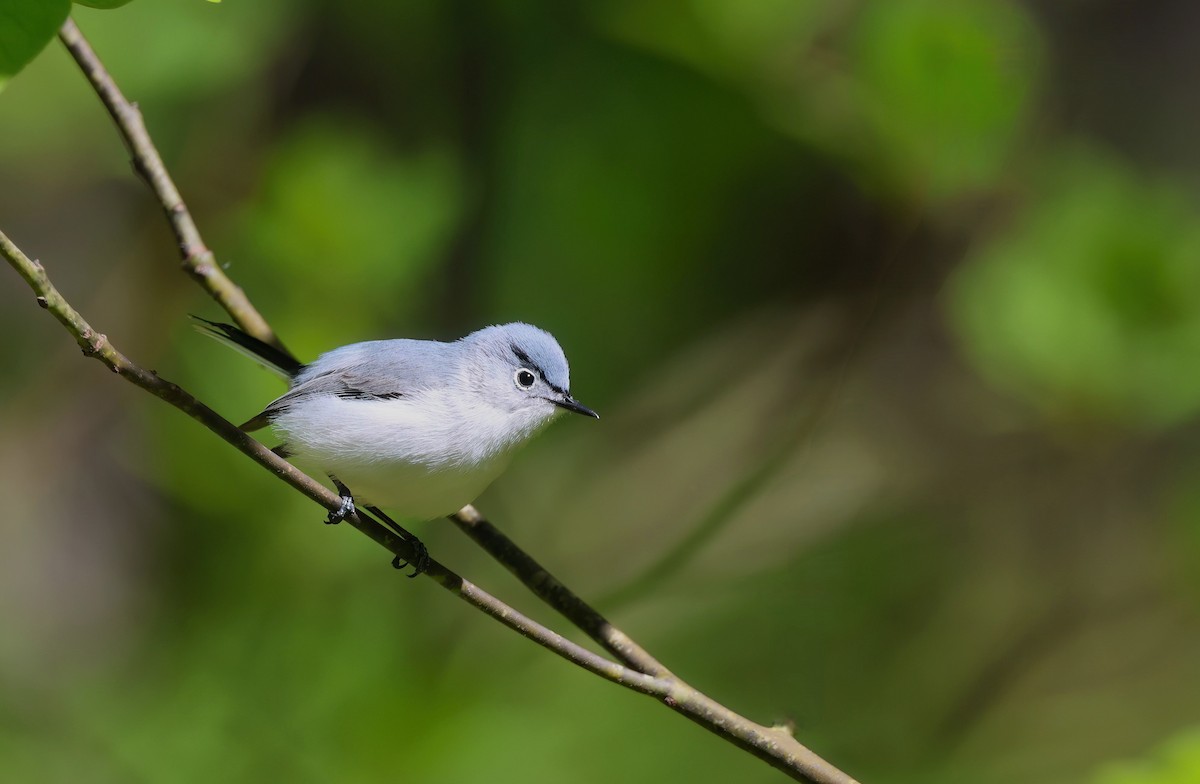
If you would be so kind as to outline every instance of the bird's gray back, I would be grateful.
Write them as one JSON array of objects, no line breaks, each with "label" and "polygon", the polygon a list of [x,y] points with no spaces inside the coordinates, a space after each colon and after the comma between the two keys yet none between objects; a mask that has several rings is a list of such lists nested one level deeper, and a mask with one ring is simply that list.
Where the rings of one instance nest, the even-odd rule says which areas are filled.
[{"label": "bird's gray back", "polygon": [[305,367],[295,378],[288,392],[267,406],[259,418],[267,419],[308,398],[321,395],[334,395],[341,398],[370,400],[395,399],[411,396],[419,392],[446,386],[454,373],[462,350],[457,344],[411,339],[395,339],[355,343],[327,352]]},{"label": "bird's gray back", "polygon": [[370,377],[372,386],[379,385],[401,394],[444,384],[447,371],[452,370],[461,351],[456,344],[428,340],[394,339],[361,342],[337,348],[322,355],[297,375],[297,386],[318,377],[343,373]]}]

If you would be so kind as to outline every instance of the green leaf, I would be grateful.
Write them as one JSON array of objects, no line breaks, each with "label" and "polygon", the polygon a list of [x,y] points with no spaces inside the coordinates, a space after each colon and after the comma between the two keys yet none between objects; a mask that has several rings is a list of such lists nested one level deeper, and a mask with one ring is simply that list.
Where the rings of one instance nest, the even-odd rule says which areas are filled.
[{"label": "green leaf", "polygon": [[1040,57],[1037,31],[1027,13],[1015,4],[990,0],[951,3],[944,0],[913,0],[903,3],[886,0],[868,4],[858,24],[854,71],[866,120],[872,131],[870,145],[879,148],[881,166],[886,167],[896,184],[934,196],[952,197],[972,188],[986,187],[1006,165],[1036,79]]},{"label": "green leaf", "polygon": [[70,0],[0,0],[0,88],[34,58],[55,35],[58,29],[68,16],[70,8]]},{"label": "green leaf", "polygon": [[1086,150],[1056,152],[1040,168],[1038,191],[1009,230],[978,250],[955,276],[950,305],[968,353],[986,376],[1056,417],[1095,418],[1156,428],[1176,424],[1200,412],[1200,303],[1193,294],[1200,289],[1200,226],[1191,197],[1172,183],[1147,180],[1118,161]]},{"label": "green leaf", "polygon": [[114,9],[123,6],[132,0],[73,0],[77,4],[98,9]]}]

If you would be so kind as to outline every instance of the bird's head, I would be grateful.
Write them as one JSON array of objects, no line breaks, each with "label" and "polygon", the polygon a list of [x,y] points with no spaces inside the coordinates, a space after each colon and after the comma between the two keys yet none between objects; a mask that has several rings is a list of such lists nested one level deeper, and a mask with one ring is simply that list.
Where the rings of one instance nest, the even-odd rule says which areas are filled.
[{"label": "bird's head", "polygon": [[512,415],[534,430],[564,410],[599,419],[597,414],[574,399],[570,392],[569,365],[561,348],[551,333],[522,322],[486,327],[463,338],[468,374],[475,392],[490,406]]}]

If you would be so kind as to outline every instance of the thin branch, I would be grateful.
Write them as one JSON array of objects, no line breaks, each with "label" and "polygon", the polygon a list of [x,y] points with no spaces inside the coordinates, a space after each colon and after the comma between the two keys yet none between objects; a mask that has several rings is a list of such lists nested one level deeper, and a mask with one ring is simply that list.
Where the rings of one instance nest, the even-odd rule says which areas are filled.
[{"label": "thin branch", "polygon": [[482,516],[474,506],[469,505],[448,518],[513,574],[536,595],[570,621],[625,664],[647,674],[665,678],[675,678],[672,673],[639,645],[563,584],[497,528]]},{"label": "thin branch", "polygon": [[[854,784],[853,780],[796,741],[784,728],[767,728],[741,716],[677,679],[651,676],[608,660],[568,640],[517,611],[432,559],[425,573],[443,587],[510,628],[583,669],[632,690],[658,698],[670,708],[798,780],[819,784]],[[330,511],[340,509],[342,499],[274,453],[175,384],[134,363],[83,318],[55,288],[42,265],[28,257],[0,231],[0,253],[34,290],[39,305],[50,312],[76,340],[85,355],[96,359],[127,380],[187,414],[296,489]],[[398,556],[408,559],[416,557],[410,544],[365,514],[355,512],[346,522]]]},{"label": "thin branch", "polygon": [[120,130],[121,137],[129,151],[135,170],[149,186],[162,206],[178,242],[184,270],[208,291],[246,332],[282,350],[286,350],[265,319],[252,304],[241,288],[234,284],[217,263],[211,250],[205,245],[195,224],[150,137],[139,109],[125,98],[72,19],[68,18],[60,29],[59,37],[85,74]]},{"label": "thin branch", "polygon": [[[441,585],[510,628],[586,670],[638,692],[657,697],[670,708],[798,780],[822,784],[857,784],[854,780],[796,741],[785,728],[764,727],[739,715],[686,684],[571,591],[469,505],[449,518],[525,584],[530,590],[626,665],[614,663],[569,641],[498,600],[433,560],[425,573]],[[286,351],[266,321],[241,290],[216,265],[153,144],[136,105],[128,102],[75,24],[68,19],[59,37],[82,69],[116,123],[121,136],[132,157],[134,167],[152,189],[177,236],[185,270],[249,333]],[[342,500],[178,388],[149,374],[153,381],[177,391],[179,399],[159,393],[156,384],[142,385],[140,376],[125,377],[180,408],[309,497],[331,510],[339,508]],[[407,543],[363,513],[347,519],[354,527],[407,560],[413,555]],[[4,256],[16,249],[2,235]],[[95,335],[79,318],[86,331],[77,334]],[[90,354],[104,359],[98,348]],[[35,279],[25,277],[36,290]]]}]

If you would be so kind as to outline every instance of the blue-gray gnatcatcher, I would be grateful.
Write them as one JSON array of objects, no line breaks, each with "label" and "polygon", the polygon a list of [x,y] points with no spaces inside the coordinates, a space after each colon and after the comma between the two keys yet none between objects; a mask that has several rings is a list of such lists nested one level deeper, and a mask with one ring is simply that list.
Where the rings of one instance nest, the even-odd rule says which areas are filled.
[{"label": "blue-gray gnatcatcher", "polygon": [[240,427],[249,432],[270,425],[284,442],[275,451],[301,468],[321,472],[333,481],[344,501],[340,511],[331,513],[327,521],[337,523],[351,513],[356,499],[412,542],[422,558],[413,564],[419,574],[428,558],[422,544],[377,508],[385,505],[407,520],[422,521],[451,514],[472,501],[505,469],[515,449],[565,410],[597,418],[597,414],[570,396],[568,361],[553,335],[523,322],[487,327],[454,342],[402,339],[361,342],[334,349],[307,365],[231,325],[197,318],[202,332],[237,349],[290,381],[289,391]]}]

